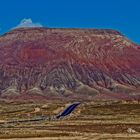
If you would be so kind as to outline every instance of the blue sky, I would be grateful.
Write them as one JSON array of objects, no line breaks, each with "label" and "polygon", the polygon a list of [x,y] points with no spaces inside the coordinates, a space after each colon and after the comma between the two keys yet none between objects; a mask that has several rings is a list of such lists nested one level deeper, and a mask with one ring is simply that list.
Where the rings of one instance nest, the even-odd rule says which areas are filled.
[{"label": "blue sky", "polygon": [[[110,28],[115,29],[120,31],[127,36],[127,37],[140,44],[140,0],[0,0],[0,34],[2,34],[17,26],[20,27],[23,22],[26,22],[31,25],[37,26],[56,27],[86,28]],[[28,19],[27,21],[24,19]]]}]

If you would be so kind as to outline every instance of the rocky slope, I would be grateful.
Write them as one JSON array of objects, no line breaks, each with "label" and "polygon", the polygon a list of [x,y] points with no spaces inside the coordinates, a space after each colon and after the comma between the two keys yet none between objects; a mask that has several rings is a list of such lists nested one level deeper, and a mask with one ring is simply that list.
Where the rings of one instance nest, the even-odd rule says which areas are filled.
[{"label": "rocky slope", "polygon": [[64,29],[42,28],[20,28],[9,32],[0,37],[0,98],[11,97],[21,98],[35,95],[46,97],[56,97],[88,99],[140,99],[140,47],[136,44],[132,42],[119,32],[114,30],[104,29]]}]

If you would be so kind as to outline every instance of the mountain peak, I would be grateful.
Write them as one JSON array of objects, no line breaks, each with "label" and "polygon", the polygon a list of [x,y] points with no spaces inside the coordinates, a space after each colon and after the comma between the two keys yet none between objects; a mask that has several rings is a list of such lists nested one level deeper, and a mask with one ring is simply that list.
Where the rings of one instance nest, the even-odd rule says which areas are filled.
[{"label": "mountain peak", "polygon": [[[15,29],[4,35],[0,37],[0,71],[1,77],[0,92],[2,96],[9,93],[9,91],[14,90],[17,94],[15,95],[28,94],[35,92],[37,93],[41,91],[41,95],[48,96],[61,96],[74,98],[77,96],[84,99],[88,97],[89,93],[92,98],[98,94],[106,92],[114,94],[112,93],[118,93],[120,98],[122,98],[120,94],[133,98],[130,94],[132,91],[137,93],[137,89],[140,85],[140,50],[135,46],[138,46],[124,36],[119,32],[114,30],[108,29],[76,29],[54,28],[48,28],[36,27],[34,28],[21,28]],[[39,90],[33,90],[34,88]]]}]

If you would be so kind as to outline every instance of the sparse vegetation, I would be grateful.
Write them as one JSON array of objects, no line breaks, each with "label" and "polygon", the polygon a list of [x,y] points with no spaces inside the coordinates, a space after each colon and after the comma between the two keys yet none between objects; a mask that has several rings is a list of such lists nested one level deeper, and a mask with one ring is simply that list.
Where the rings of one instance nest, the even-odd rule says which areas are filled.
[{"label": "sparse vegetation", "polygon": [[[53,110],[57,110],[57,112],[61,112],[68,104],[58,102],[54,104],[52,103],[23,103],[21,104],[12,102],[10,103],[0,102],[0,138],[6,139],[9,138],[30,138],[37,137],[44,138],[42,137],[53,138],[62,138],[66,139],[71,138],[80,139],[84,138],[95,139],[93,138],[102,139],[115,139],[113,140],[120,139],[136,139],[140,138],[140,104],[135,102],[134,103],[124,102],[126,103],[120,102],[85,102],[80,105],[71,116],[68,117],[61,120],[48,120],[35,122],[13,123],[8,124],[7,121],[16,120],[27,119],[31,119],[36,118],[40,116],[56,116],[56,112]],[[127,134],[129,129],[131,129],[138,133]],[[35,108],[40,108],[39,112],[33,113]]]}]

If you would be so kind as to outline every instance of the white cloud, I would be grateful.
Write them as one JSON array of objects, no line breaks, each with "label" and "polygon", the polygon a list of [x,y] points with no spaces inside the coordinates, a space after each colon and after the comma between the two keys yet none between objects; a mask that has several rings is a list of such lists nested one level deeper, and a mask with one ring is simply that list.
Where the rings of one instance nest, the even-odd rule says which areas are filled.
[{"label": "white cloud", "polygon": [[34,23],[31,18],[26,19],[26,18],[22,20],[21,21],[16,27],[13,28],[17,28],[28,27],[43,27],[42,24],[38,23]]}]

